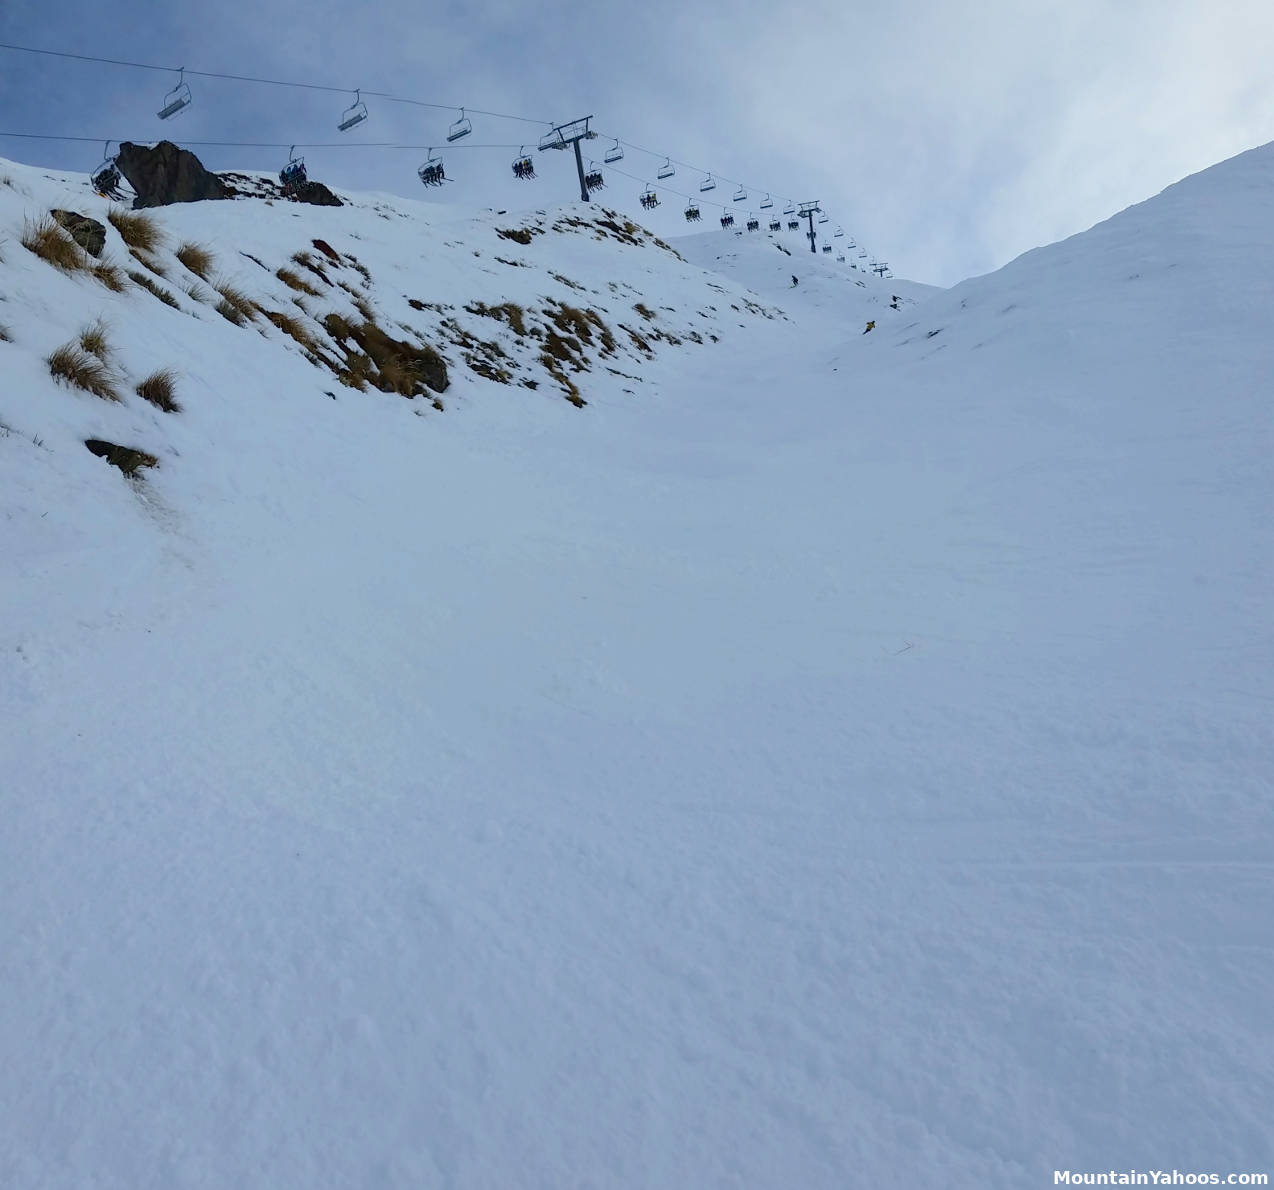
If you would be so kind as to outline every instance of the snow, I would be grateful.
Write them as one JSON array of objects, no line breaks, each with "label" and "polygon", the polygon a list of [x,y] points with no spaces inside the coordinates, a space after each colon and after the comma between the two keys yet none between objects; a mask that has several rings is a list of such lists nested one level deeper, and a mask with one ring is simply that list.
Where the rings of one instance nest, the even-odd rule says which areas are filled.
[{"label": "snow", "polygon": [[[1052,1184],[1054,1169],[1269,1172],[1274,1164],[1274,969],[1271,454],[1274,146],[1217,165],[1087,232],[946,291],[864,276],[802,249],[801,237],[707,233],[660,245],[594,237],[586,207],[495,215],[360,194],[340,210],[234,201],[158,210],[174,291],[180,239],[208,244],[227,278],[280,309],[292,296],[272,272],[316,236],[359,258],[374,283],[352,286],[388,324],[406,322],[445,351],[452,371],[443,405],[343,387],[272,327],[237,328],[178,291],[182,309],[56,273],[19,244],[23,220],[58,205],[103,217],[81,178],[0,162],[0,474],[0,1182],[16,1188],[373,1187],[1019,1187]],[[509,330],[463,306],[554,297],[674,337],[571,373],[589,404],[576,410]],[[131,394],[119,406],[53,384],[43,357],[101,315],[129,380],[175,365],[182,413],[162,414]],[[536,390],[472,375],[443,319],[503,345]],[[80,445],[90,435],[152,451],[160,465],[132,483]],[[352,294],[334,287],[311,307],[353,315]],[[544,227],[525,247],[494,231]]]}]

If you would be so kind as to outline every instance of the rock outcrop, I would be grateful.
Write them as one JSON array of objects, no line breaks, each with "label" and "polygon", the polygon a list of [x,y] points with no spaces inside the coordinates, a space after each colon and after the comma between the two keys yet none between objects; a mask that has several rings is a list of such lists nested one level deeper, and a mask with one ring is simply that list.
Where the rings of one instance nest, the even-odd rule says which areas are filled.
[{"label": "rock outcrop", "polygon": [[105,245],[106,232],[105,225],[91,218],[76,212],[59,209],[54,209],[49,213],[67,232],[75,242],[92,257],[100,257]]},{"label": "rock outcrop", "polygon": [[121,145],[116,161],[118,169],[136,192],[135,209],[176,203],[228,198],[227,188],[218,176],[205,169],[196,155],[168,141],[162,141],[153,148],[125,142]]}]

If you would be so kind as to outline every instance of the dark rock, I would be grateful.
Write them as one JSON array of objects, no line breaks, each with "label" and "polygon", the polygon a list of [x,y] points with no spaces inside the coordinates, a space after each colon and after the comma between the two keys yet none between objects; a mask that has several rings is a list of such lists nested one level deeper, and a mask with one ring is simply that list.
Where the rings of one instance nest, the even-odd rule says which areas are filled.
[{"label": "dark rock", "polygon": [[87,439],[84,444],[90,452],[118,468],[127,476],[131,476],[141,469],[158,465],[158,459],[147,452],[97,439]]},{"label": "dark rock", "polygon": [[168,141],[162,141],[152,149],[126,141],[121,145],[116,160],[117,167],[136,192],[135,208],[159,206],[174,203],[228,198],[227,189],[219,177],[205,169],[196,155]]},{"label": "dark rock", "polygon": [[67,210],[53,209],[50,214],[70,235],[73,240],[85,251],[95,258],[100,256],[104,248],[106,233],[105,225],[89,217]]},{"label": "dark rock", "polygon": [[342,201],[322,183],[313,181],[308,181],[294,188],[290,196],[296,201],[321,206],[343,206]]}]

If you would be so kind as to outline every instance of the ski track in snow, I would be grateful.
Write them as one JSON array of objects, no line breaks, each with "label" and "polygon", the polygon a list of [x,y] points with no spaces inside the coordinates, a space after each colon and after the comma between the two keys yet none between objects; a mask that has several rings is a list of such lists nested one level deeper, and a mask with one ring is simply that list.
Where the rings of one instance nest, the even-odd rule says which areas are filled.
[{"label": "ski track in snow", "polygon": [[[715,305],[717,343],[671,345],[578,379],[590,406],[469,376],[454,358],[445,414],[391,395],[342,389],[275,338],[56,275],[19,245],[22,219],[55,204],[100,212],[79,179],[3,164],[0,282],[0,494],[0,1185],[25,1190],[251,1187],[1022,1187],[1051,1184],[1054,1169],[1274,1170],[1274,943],[1270,413],[1274,152],[1268,146],[1218,166],[1091,230],[947,291],[866,279],[762,237],[705,233],[658,250],[552,231],[519,248],[491,230],[560,214],[480,215],[374,195],[336,211],[210,203],[156,212],[170,236],[209,243],[240,285],[272,284],[237,248],[277,266],[316,235],[359,255],[387,319],[411,316],[400,294],[448,304],[571,295],[551,273],[679,327]],[[176,363],[183,413],[111,405],[52,384],[42,357],[102,312],[130,372]],[[162,463],[136,487],[78,444],[89,435],[144,444]]]}]

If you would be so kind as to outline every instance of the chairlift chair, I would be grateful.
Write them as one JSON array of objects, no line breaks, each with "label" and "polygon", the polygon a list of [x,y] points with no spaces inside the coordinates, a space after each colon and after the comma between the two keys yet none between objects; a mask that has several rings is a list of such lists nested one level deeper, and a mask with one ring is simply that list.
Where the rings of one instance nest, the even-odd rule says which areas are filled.
[{"label": "chairlift chair", "polygon": [[184,67],[179,70],[179,84],[166,94],[163,105],[158,113],[158,118],[166,120],[184,110],[192,101],[189,85],[184,83]]},{"label": "chairlift chair", "polygon": [[834,233],[834,237],[843,237],[845,233],[841,227],[837,227]]},{"label": "chairlift chair", "polygon": [[621,160],[624,158],[624,152],[617,138],[612,148],[605,152],[603,160],[607,164],[612,164]]},{"label": "chairlift chair", "polygon": [[773,201],[769,193],[767,193],[766,197],[761,201],[759,205],[761,209],[769,209],[773,207]]},{"label": "chairlift chair", "polygon": [[720,223],[722,228],[724,229],[732,227],[734,223],[734,216],[728,212],[721,216]]},{"label": "chairlift chair", "polygon": [[750,232],[755,232],[760,230],[760,224],[758,219],[753,218],[748,220],[746,224],[747,230]]},{"label": "chairlift chair", "polygon": [[90,176],[92,186],[96,192],[106,197],[115,198],[121,197],[120,190],[121,175],[116,164],[116,159],[109,152],[110,140],[104,143],[104,154],[102,162],[94,170]]},{"label": "chairlift chair", "polygon": [[768,225],[768,230],[771,232],[776,232],[781,231],[782,225],[780,221],[776,220],[771,220]]},{"label": "chairlift chair", "polygon": [[829,221],[829,217],[824,213],[820,213],[817,222],[820,224],[825,224]]},{"label": "chairlift chair", "polygon": [[471,122],[464,115],[463,106],[460,110],[460,119],[450,126],[446,139],[448,143],[454,142],[470,134],[472,130]]},{"label": "chairlift chair", "polygon": [[366,105],[360,99],[361,91],[356,89],[356,98],[354,103],[344,111],[338,124],[338,130],[344,132],[364,122],[368,117]]},{"label": "chairlift chair", "polygon": [[596,162],[590,160],[588,172],[585,177],[585,186],[588,191],[604,188],[604,179],[601,171]]},{"label": "chairlift chair", "polygon": [[787,229],[790,231],[795,231],[800,229],[800,221],[795,219],[789,219],[787,225]]},{"label": "chairlift chair", "polygon": [[292,196],[308,179],[303,157],[299,158],[295,156],[295,146],[291,146],[289,153],[289,158],[284,167],[280,170],[279,177],[285,196]]},{"label": "chairlift chair", "polygon": [[796,213],[796,208],[794,203],[789,202],[783,209],[783,214],[786,216],[790,216]]},{"label": "chairlift chair", "polygon": [[844,263],[846,258],[843,254],[839,254],[836,259],[838,263]]},{"label": "chairlift chair", "polygon": [[716,182],[709,173],[700,184],[699,188],[700,192],[707,192],[716,188]]},{"label": "chairlift chair", "polygon": [[701,218],[701,214],[698,207],[694,204],[690,204],[685,208],[684,215],[687,222],[698,222]]},{"label": "chairlift chair", "polygon": [[832,249],[830,245],[823,245],[821,250],[825,254],[831,254]]},{"label": "chairlift chair", "polygon": [[442,185],[446,180],[444,167],[441,160],[434,155],[433,148],[429,148],[427,161],[418,168],[418,176],[421,182],[427,186]]},{"label": "chairlift chair", "polygon": [[638,198],[644,209],[653,209],[659,205],[659,201],[657,196],[653,190],[647,187]]},{"label": "chairlift chair", "polygon": [[851,236],[846,247],[849,249],[853,249],[858,248],[855,241]]},{"label": "chairlift chair", "polygon": [[745,187],[740,186],[733,196],[733,202],[739,202],[746,201],[748,195]]},{"label": "chairlift chair", "polygon": [[860,250],[858,254],[860,259],[864,259],[868,257],[868,253],[864,250]]},{"label": "chairlift chair", "polygon": [[522,180],[533,180],[535,176],[534,164],[531,158],[525,154],[525,146],[522,146],[519,155],[512,164],[512,170],[515,177]]},{"label": "chairlift chair", "polygon": [[661,180],[671,177],[675,174],[675,168],[667,157],[665,161],[657,170],[657,178]]}]

